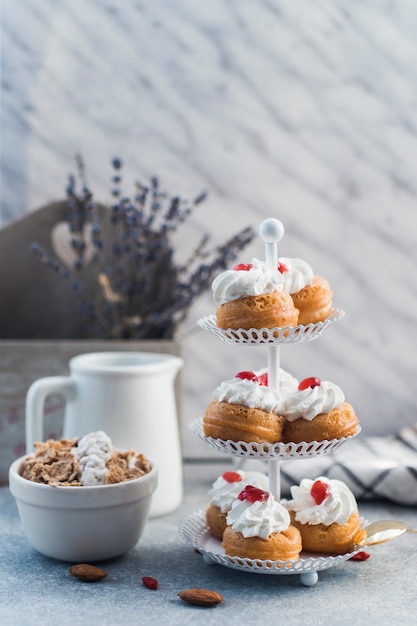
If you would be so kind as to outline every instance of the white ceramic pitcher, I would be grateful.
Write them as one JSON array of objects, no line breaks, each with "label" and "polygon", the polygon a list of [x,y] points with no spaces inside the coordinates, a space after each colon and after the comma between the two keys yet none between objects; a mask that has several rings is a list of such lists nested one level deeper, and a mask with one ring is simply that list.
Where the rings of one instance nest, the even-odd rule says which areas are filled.
[{"label": "white ceramic pitcher", "polygon": [[180,434],[175,400],[174,379],[184,363],[181,358],[167,354],[139,352],[99,352],[77,355],[69,361],[70,375],[40,378],[30,386],[26,398],[26,445],[27,453],[33,452],[33,444],[37,441],[43,441],[43,410],[46,397],[52,393],[62,394],[66,401],[63,431],[64,438],[79,437],[90,432],[102,430],[110,436],[116,448],[122,450],[134,450],[138,453],[143,453],[153,459],[158,468],[158,487],[153,495],[150,514],[154,516],[165,514],[177,508],[181,502],[183,494],[183,479]]}]

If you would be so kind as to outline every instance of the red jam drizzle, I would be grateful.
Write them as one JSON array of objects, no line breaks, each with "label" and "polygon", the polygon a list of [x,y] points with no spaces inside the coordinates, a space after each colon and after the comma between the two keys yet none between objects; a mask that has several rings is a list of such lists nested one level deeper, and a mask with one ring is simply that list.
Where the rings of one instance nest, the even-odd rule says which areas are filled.
[{"label": "red jam drizzle", "polygon": [[316,480],[313,484],[310,491],[312,497],[317,505],[320,505],[330,494],[330,490],[328,484],[320,480]]},{"label": "red jam drizzle", "polygon": [[249,263],[247,264],[243,263],[239,263],[233,267],[233,270],[238,271],[248,271],[252,269],[253,268],[253,264]]},{"label": "red jam drizzle", "polygon": [[247,500],[253,503],[257,501],[261,502],[265,502],[269,497],[269,493],[259,488],[255,487],[251,485],[247,485],[238,495],[238,499],[242,501]]},{"label": "red jam drizzle", "polygon": [[308,388],[313,388],[317,386],[320,386],[321,382],[320,378],[314,377],[309,377],[304,379],[300,382],[298,386],[298,390],[302,391]]},{"label": "red jam drizzle", "polygon": [[223,473],[222,477],[225,481],[229,483],[234,483],[239,482],[243,479],[239,473],[232,471],[227,471]]}]

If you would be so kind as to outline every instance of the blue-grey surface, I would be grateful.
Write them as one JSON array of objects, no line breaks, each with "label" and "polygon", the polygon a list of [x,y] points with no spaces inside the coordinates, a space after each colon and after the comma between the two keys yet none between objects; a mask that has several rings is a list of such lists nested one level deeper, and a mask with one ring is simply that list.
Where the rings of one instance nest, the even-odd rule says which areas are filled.
[{"label": "blue-grey surface", "polygon": [[[168,516],[149,520],[145,533],[135,548],[124,557],[101,564],[108,573],[107,578],[97,583],[82,583],[69,576],[69,564],[47,559],[32,549],[23,535],[13,499],[6,487],[0,488],[0,623],[4,626],[88,625],[92,624],[113,625],[117,623],[170,626],[201,623],[234,625],[263,623],[295,625],[341,625],[392,626],[417,624],[416,589],[417,567],[417,535],[407,534],[388,543],[369,548],[372,557],[362,562],[347,562],[341,566],[319,573],[319,582],[313,587],[304,587],[297,576],[249,574],[222,567],[205,565],[201,556],[178,537],[178,526],[182,519],[207,504],[207,491],[213,481],[227,466],[227,459],[224,464],[187,464],[186,471],[185,499],[181,508]],[[360,505],[361,513],[370,521],[388,518],[399,519],[417,528],[417,514],[415,509],[380,503]],[[190,587],[201,587],[215,590],[225,597],[223,603],[214,608],[206,609],[186,605],[177,596],[177,592]],[[144,588],[140,580],[145,574],[159,579],[159,587],[155,592]]]},{"label": "blue-grey surface", "polygon": [[[73,170],[73,153],[81,151],[87,163],[88,179],[100,201],[109,201],[110,159],[116,154],[126,161],[126,194],[131,194],[133,180],[157,173],[168,191],[190,197],[207,188],[210,197],[178,240],[181,254],[207,230],[219,244],[249,223],[255,227],[270,215],[282,220],[287,230],[280,249],[283,255],[305,258],[317,273],[327,277],[334,290],[336,306],[346,309],[347,317],[318,342],[283,349],[282,364],[300,379],[312,375],[339,383],[361,419],[364,434],[386,434],[417,421],[415,385],[417,369],[414,347],[417,303],[416,274],[417,125],[415,99],[417,83],[417,4],[411,0],[320,0],[196,1],[78,0],[2,0],[2,199],[0,223],[5,224],[63,195],[68,172]],[[200,416],[218,383],[243,369],[255,369],[265,365],[264,353],[250,349],[234,350],[199,332],[184,342],[184,423]],[[187,455],[207,456],[207,447],[184,429]],[[189,320],[214,312],[210,295],[196,305]],[[263,247],[256,240],[242,260],[263,256]]]}]

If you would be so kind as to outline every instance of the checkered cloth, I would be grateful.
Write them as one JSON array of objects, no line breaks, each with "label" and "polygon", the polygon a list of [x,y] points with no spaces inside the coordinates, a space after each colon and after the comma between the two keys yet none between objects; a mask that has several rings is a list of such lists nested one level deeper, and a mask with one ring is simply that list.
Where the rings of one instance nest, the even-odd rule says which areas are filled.
[{"label": "checkered cloth", "polygon": [[402,429],[397,435],[388,437],[359,437],[341,446],[331,453],[310,459],[298,459],[280,462],[281,492],[282,497],[289,497],[291,485],[299,484],[302,478],[316,478],[321,475],[344,481],[359,500],[385,499],[397,504],[413,506],[417,506],[417,425]]},{"label": "checkered cloth", "polygon": [[314,478],[321,475],[342,480],[346,483],[359,500],[386,499],[398,504],[416,506],[417,502],[417,425],[402,429],[396,436],[386,437],[360,437],[336,449],[333,453],[309,460],[293,460],[281,464],[281,485],[282,495],[289,495],[290,486],[298,483],[305,477]]}]

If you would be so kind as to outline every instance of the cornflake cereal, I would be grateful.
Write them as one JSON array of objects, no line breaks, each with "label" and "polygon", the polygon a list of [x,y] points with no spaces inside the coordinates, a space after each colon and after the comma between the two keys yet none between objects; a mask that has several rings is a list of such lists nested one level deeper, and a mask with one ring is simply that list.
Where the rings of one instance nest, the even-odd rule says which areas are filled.
[{"label": "cornflake cereal", "polygon": [[45,442],[38,442],[34,444],[35,452],[26,459],[21,475],[28,480],[53,486],[92,486],[113,484],[131,480],[142,476],[150,471],[151,465],[144,454],[137,454],[133,451],[122,452],[115,450],[109,437],[102,431],[97,431],[80,438],[55,440],[51,439]]}]

